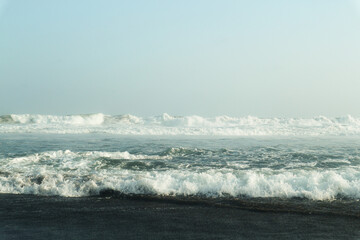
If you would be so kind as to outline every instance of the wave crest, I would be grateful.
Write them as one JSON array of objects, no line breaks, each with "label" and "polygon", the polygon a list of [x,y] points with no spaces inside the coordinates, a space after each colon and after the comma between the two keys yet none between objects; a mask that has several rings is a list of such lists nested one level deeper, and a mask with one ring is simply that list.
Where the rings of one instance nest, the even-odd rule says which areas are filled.
[{"label": "wave crest", "polygon": [[103,123],[105,115],[100,113],[98,114],[94,114],[72,115],[61,116],[51,115],[43,115],[21,114],[16,114],[6,115],[0,116],[0,124],[12,123],[13,124],[20,124],[24,125],[29,124],[41,124],[45,125],[54,124],[59,124],[82,125],[98,125]]},{"label": "wave crest", "polygon": [[[315,200],[328,200],[335,199],[339,196],[355,199],[360,199],[360,169],[355,166],[343,165],[333,169],[313,168],[284,168],[280,169],[262,168],[257,169],[222,167],[210,167],[197,164],[190,166],[173,165],[173,160],[180,157],[196,155],[207,155],[213,153],[202,149],[170,148],[164,152],[155,154],[132,154],[128,152],[104,152],[96,151],[74,152],[67,150],[51,151],[20,156],[16,156],[0,159],[0,193],[15,193],[66,196],[70,197],[96,195],[106,188],[125,194],[143,194],[173,196],[177,196],[234,197],[246,196],[251,197],[269,197],[290,198],[297,197]],[[218,151],[229,151],[224,148]],[[185,158],[184,165],[188,163]]]},{"label": "wave crest", "polygon": [[260,118],[251,116],[238,118],[226,116],[221,116],[210,118],[198,116],[172,116],[166,113],[160,116],[148,117],[140,117],[128,114],[111,116],[100,113],[96,114],[69,115],[63,116],[49,115],[13,114],[0,116],[0,133],[72,133],[76,134],[85,133],[101,133],[127,135],[218,135],[241,136],[310,136],[333,135],[360,135],[360,118],[356,118],[349,115],[344,117],[330,118],[322,116],[311,118]]}]

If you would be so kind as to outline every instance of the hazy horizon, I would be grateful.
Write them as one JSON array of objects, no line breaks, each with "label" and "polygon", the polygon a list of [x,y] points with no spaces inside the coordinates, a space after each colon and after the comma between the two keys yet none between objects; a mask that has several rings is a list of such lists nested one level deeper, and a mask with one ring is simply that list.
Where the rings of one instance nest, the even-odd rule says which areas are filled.
[{"label": "hazy horizon", "polygon": [[110,0],[105,2],[93,0],[66,1],[10,1],[0,0],[0,115],[11,114],[47,114],[58,115],[100,113],[113,115],[128,114],[139,116],[153,116],[167,113],[171,115],[230,116],[284,117],[347,116],[360,116],[360,110],[357,106],[360,102],[360,70],[359,66],[360,52],[360,0],[326,0],[289,2],[284,0],[228,1],[120,1]]}]

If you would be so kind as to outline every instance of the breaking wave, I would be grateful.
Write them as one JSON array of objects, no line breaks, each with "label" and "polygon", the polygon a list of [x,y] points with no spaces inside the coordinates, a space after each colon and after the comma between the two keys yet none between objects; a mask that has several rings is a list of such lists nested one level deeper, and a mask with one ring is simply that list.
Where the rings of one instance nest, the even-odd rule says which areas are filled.
[{"label": "breaking wave", "polygon": [[304,136],[337,135],[360,135],[360,118],[349,116],[333,118],[328,118],[323,116],[312,118],[260,118],[251,116],[238,118],[225,116],[220,116],[211,118],[207,118],[199,116],[171,116],[167,114],[151,117],[139,117],[131,115],[117,115],[113,116],[100,114],[69,115],[65,116],[24,114],[20,115],[13,114],[0,116],[0,133],[49,133],[62,134],[69,133],[73,134],[96,133],[100,133],[126,135],[203,135],[208,136],[212,135],[219,136]]},{"label": "breaking wave", "polygon": [[168,166],[166,162],[171,162],[172,158],[182,153],[169,150],[167,154],[157,155],[131,154],[127,152],[99,152],[93,151],[81,152],[64,151],[60,150],[0,159],[0,193],[7,193],[49,195],[55,195],[73,197],[96,195],[104,190],[109,189],[125,194],[140,194],[170,196],[183,196],[224,197],[228,196],[235,197],[245,196],[252,197],[269,197],[290,198],[297,197],[315,200],[330,200],[342,197],[360,199],[360,168],[353,166],[349,166],[330,169],[282,169],[276,170],[268,168],[249,169],[213,168],[173,168]]}]

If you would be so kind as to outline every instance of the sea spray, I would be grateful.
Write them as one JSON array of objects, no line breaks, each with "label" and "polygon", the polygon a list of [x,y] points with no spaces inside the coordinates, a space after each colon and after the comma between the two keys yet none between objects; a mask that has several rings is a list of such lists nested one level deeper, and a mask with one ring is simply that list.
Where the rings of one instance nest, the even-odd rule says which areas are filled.
[{"label": "sea spray", "polygon": [[139,117],[131,115],[113,115],[97,114],[67,115],[66,116],[46,115],[16,114],[0,116],[0,133],[43,133],[66,134],[77,134],[98,133],[122,135],[141,135],[202,136],[327,136],[360,135],[360,118],[349,116],[333,118],[329,118],[322,116],[311,118],[260,118],[251,116],[243,117],[237,117],[221,116],[209,118],[198,116],[172,116],[165,114],[159,116],[147,117]]}]

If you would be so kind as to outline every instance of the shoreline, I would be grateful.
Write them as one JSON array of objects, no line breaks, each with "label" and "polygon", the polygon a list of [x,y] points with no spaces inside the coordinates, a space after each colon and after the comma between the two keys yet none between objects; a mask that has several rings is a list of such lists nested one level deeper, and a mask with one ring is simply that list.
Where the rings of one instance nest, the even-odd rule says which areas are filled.
[{"label": "shoreline", "polygon": [[232,207],[222,205],[169,199],[145,198],[137,196],[133,197],[118,197],[106,196],[71,198],[52,196],[45,196],[5,194],[0,194],[0,239],[95,239],[99,238],[104,239],[203,239],[247,239],[251,238],[262,239],[274,238],[279,239],[297,238],[302,239],[312,238],[323,239],[354,239],[360,237],[360,218],[352,216],[346,216],[327,214],[309,214],[281,211],[263,211],[259,209],[244,209],[244,206]]}]

